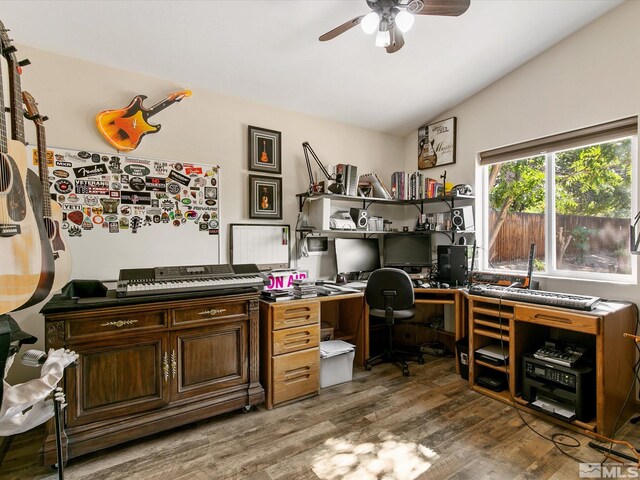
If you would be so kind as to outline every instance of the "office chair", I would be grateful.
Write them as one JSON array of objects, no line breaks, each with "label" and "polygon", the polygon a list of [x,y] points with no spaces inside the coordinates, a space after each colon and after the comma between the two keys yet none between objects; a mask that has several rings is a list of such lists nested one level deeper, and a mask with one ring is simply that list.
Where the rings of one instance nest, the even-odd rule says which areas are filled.
[{"label": "office chair", "polygon": [[366,301],[370,308],[370,316],[384,319],[387,327],[388,335],[388,345],[384,352],[366,360],[365,365],[365,370],[371,370],[372,363],[379,360],[392,362],[400,365],[404,376],[409,376],[409,370],[404,357],[411,356],[417,357],[419,363],[424,363],[422,355],[418,348],[418,353],[401,350],[394,347],[393,340],[394,323],[411,320],[415,315],[414,294],[413,285],[410,277],[405,271],[393,268],[381,268],[373,272],[369,277],[365,293]]}]

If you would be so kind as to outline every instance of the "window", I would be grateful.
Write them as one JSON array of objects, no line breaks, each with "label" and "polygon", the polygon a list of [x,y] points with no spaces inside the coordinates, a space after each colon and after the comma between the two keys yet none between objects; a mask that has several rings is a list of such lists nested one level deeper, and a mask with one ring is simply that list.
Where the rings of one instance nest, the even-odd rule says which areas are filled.
[{"label": "window", "polygon": [[629,243],[629,229],[632,207],[632,176],[637,148],[637,118],[633,117],[606,124],[570,132],[486,152],[480,154],[484,181],[486,266],[504,270],[527,271],[530,243],[536,243],[534,271],[543,272],[549,275],[606,280],[633,281],[635,276]]}]

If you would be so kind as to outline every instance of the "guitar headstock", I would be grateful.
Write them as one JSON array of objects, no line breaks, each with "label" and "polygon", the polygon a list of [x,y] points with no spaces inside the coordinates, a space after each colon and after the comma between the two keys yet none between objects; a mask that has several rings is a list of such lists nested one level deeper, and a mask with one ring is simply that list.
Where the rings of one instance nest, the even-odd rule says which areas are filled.
[{"label": "guitar headstock", "polygon": [[188,97],[192,95],[192,92],[189,90],[185,90],[176,92],[171,93],[168,97],[168,100],[178,102],[182,100],[183,98]]},{"label": "guitar headstock", "polygon": [[23,91],[22,94],[24,104],[26,109],[25,116],[30,120],[34,121],[37,125],[41,125],[47,118],[42,116],[39,112],[36,101],[32,95],[28,91]]}]

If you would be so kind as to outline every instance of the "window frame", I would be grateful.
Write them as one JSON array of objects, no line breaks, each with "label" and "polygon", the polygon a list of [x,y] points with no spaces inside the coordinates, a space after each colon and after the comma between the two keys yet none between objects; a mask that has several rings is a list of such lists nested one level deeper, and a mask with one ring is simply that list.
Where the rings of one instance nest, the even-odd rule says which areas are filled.
[{"label": "window frame", "polygon": [[478,163],[479,175],[475,175],[481,186],[480,211],[482,212],[480,237],[483,245],[487,245],[487,249],[480,249],[479,262],[481,269],[490,269],[488,245],[489,233],[489,193],[488,184],[490,167],[494,164],[524,159],[541,155],[545,155],[545,272],[533,272],[537,277],[564,278],[575,280],[598,281],[609,283],[637,284],[637,261],[633,254],[631,260],[631,274],[623,274],[565,270],[556,268],[555,156],[557,152],[630,138],[631,142],[631,203],[630,219],[634,217],[633,213],[638,207],[637,187],[638,183],[638,122],[635,116],[599,125],[486,151],[479,154]]}]

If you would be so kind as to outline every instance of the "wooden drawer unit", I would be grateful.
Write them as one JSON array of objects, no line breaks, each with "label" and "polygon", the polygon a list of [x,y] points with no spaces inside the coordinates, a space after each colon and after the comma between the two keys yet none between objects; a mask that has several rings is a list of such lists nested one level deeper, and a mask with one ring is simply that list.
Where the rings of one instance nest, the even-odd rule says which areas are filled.
[{"label": "wooden drawer unit", "polygon": [[318,392],[319,378],[319,348],[313,348],[297,352],[276,356],[273,359],[273,379],[274,383],[273,388],[273,403],[276,404],[303,397]]},{"label": "wooden drawer unit", "polygon": [[317,323],[319,319],[319,302],[289,302],[285,305],[272,305],[273,330],[277,330],[292,327]]},{"label": "wooden drawer unit", "polygon": [[197,306],[190,306],[187,308],[177,308],[172,311],[172,326],[186,327],[216,320],[229,319],[238,316],[244,316],[248,315],[247,307],[245,302],[223,303],[210,302],[202,303]]},{"label": "wooden drawer unit", "polygon": [[135,309],[122,309],[124,311],[110,315],[85,317],[71,317],[66,323],[66,339],[69,341],[76,341],[84,338],[89,339],[103,336],[107,333],[121,332],[132,333],[139,333],[145,330],[153,330],[166,327],[167,323],[167,316],[165,310]]},{"label": "wooden drawer unit", "polygon": [[277,304],[260,301],[261,328],[260,326],[261,382],[265,389],[266,405],[269,410],[279,404],[316,394],[319,390],[319,369],[320,315],[319,300],[294,300],[281,304]]},{"label": "wooden drawer unit", "polygon": [[273,354],[277,355],[294,352],[319,346],[319,326],[316,322],[316,324],[299,327],[294,327],[287,329],[273,331]]},{"label": "wooden drawer unit", "polygon": [[555,310],[551,308],[542,308],[533,306],[517,305],[515,308],[515,318],[519,321],[533,322],[535,324],[593,334],[597,336],[599,325],[599,317],[592,315],[587,315],[564,310]]}]

